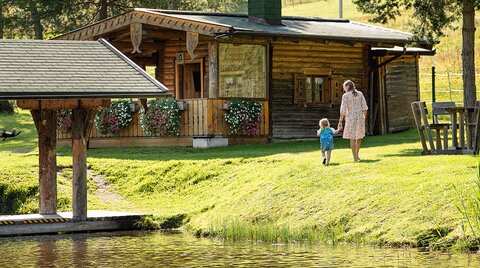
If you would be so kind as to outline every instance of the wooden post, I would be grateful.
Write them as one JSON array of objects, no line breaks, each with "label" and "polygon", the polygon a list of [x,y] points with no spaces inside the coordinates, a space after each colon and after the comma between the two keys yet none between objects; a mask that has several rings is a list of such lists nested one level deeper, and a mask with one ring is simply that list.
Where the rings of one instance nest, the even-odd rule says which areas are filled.
[{"label": "wooden post", "polygon": [[458,146],[457,133],[457,114],[455,110],[452,114],[452,145],[454,148],[455,150]]},{"label": "wooden post", "polygon": [[56,214],[57,210],[57,193],[56,174],[57,176],[56,167],[57,169],[56,160],[56,110],[31,110],[32,115],[38,132],[39,156],[39,193],[40,197],[39,204],[39,214]]},{"label": "wooden post", "polygon": [[459,113],[459,137],[460,145],[458,145],[462,148],[460,149],[464,149],[465,145],[465,126],[464,121],[465,123],[464,113],[465,112],[461,111]]},{"label": "wooden post", "polygon": [[72,205],[73,211],[73,220],[82,221],[87,220],[87,174],[86,151],[87,145],[85,132],[87,131],[87,126],[90,122],[89,117],[90,110],[82,109],[73,109],[72,139],[73,172],[73,177],[72,181],[73,191]]},{"label": "wooden post", "polygon": [[466,110],[465,113],[465,117],[466,135],[466,149],[469,150],[473,149],[472,146],[472,122],[471,118],[472,118],[471,114],[473,114],[468,110]]},{"label": "wooden post", "polygon": [[[435,129],[436,135],[436,150],[442,150],[442,146],[441,133],[441,129]],[[445,150],[447,149],[445,148],[444,148]]]},{"label": "wooden post", "polygon": [[444,126],[443,129],[443,136],[444,146],[443,144],[444,150],[448,150],[448,126]]},{"label": "wooden post", "polygon": [[209,85],[208,90],[209,92],[208,97],[211,98],[218,98],[219,93],[218,90],[218,43],[214,42],[210,42],[208,46],[209,60]]}]

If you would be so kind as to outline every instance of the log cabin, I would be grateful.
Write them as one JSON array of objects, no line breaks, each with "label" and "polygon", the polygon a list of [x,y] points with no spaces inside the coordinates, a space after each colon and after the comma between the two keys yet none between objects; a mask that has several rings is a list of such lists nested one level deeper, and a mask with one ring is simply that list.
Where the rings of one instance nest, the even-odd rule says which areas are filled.
[{"label": "log cabin", "polygon": [[[337,124],[342,93],[342,83],[349,78],[366,97],[370,112],[367,121],[368,134],[381,134],[403,130],[415,126],[409,107],[411,102],[419,100],[419,57],[436,53],[423,43],[424,48],[410,48],[412,34],[344,19],[289,17],[281,15],[281,0],[248,1],[248,14],[237,14],[160,10],[137,8],[56,37],[63,40],[93,40],[104,38],[142,68],[154,70],[154,77],[166,86],[173,97],[186,104],[182,114],[183,125],[178,139],[162,142],[142,141],[145,137],[137,122],[127,129],[114,136],[103,137],[97,133],[91,133],[96,146],[172,144],[190,146],[200,139],[217,139],[222,144],[228,144],[291,139],[310,139],[315,137],[319,119],[325,117],[330,119],[333,125]],[[261,128],[255,135],[232,135],[224,119],[226,104],[233,98],[259,100],[263,105]]]}]

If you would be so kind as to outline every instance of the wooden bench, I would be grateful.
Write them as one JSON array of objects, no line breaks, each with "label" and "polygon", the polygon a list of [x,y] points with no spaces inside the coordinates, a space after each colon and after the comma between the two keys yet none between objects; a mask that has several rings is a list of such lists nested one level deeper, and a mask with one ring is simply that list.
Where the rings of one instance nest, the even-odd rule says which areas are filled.
[{"label": "wooden bench", "polygon": [[[411,106],[417,128],[420,138],[421,143],[423,148],[423,154],[438,154],[448,150],[448,131],[451,124],[443,124],[437,123],[433,124],[429,124],[427,116],[428,110],[425,102],[413,102]],[[435,133],[435,144],[432,135],[432,131],[436,132]],[[439,114],[443,114],[441,110],[439,110],[437,115]],[[430,147],[430,150],[427,145],[427,140]],[[438,118],[433,120],[438,122]]]},{"label": "wooden bench", "polygon": [[[437,115],[449,114],[451,119],[451,123],[444,124],[438,122],[438,118],[432,117],[438,123],[429,124],[427,117],[428,113],[425,102],[413,102],[411,106],[416,125],[420,138],[423,149],[423,154],[471,154],[478,153],[480,145],[479,134],[480,136],[480,101],[473,107],[462,107],[450,106],[450,104],[445,104],[439,107],[435,104],[432,114],[435,113]],[[449,148],[449,131],[451,129],[451,145]],[[435,141],[434,139],[433,134],[435,134]],[[457,131],[459,135],[457,136]]]}]

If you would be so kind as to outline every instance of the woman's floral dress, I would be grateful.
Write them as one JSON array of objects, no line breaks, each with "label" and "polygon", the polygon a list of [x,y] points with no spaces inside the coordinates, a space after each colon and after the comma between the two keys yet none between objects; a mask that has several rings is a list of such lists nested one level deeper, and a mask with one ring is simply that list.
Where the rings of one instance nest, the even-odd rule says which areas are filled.
[{"label": "woman's floral dress", "polygon": [[362,93],[357,90],[357,96],[355,97],[352,90],[343,94],[342,99],[340,110],[340,113],[345,116],[345,122],[343,132],[343,139],[360,139],[364,138],[365,134],[365,118],[362,112],[368,110],[365,99]]}]

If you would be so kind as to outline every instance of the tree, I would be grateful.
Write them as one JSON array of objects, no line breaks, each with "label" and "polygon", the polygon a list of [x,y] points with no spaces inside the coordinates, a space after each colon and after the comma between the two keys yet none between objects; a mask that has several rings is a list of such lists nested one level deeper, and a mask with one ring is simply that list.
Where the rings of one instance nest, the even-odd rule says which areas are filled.
[{"label": "tree", "polygon": [[454,27],[453,23],[462,18],[462,35],[463,39],[462,50],[463,79],[464,93],[464,106],[474,106],[476,102],[475,67],[474,58],[475,10],[480,8],[480,0],[353,0],[360,11],[377,15],[372,21],[375,22],[385,23],[389,20],[394,19],[399,15],[406,10],[413,10],[413,16],[417,21],[412,30],[415,35],[416,41],[423,39],[432,45],[438,42],[438,38],[444,35],[445,29]]},{"label": "tree", "polygon": [[43,39],[46,27],[49,29],[56,28],[55,25],[62,25],[59,21],[64,8],[70,4],[71,0],[60,0],[56,1],[44,0],[8,0],[10,1],[5,1],[9,10],[8,14],[4,15],[4,21],[9,21],[3,25],[7,26],[9,27],[3,29],[9,31],[9,37],[20,38],[29,37],[33,37],[36,39]]}]

